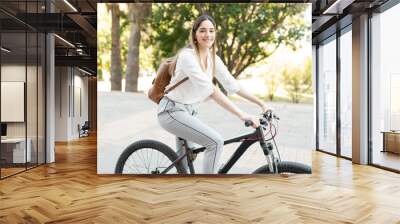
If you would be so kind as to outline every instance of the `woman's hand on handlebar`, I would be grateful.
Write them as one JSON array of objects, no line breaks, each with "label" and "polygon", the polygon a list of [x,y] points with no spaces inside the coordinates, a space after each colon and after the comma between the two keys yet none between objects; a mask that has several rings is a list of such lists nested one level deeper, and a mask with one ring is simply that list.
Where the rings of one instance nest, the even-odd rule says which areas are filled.
[{"label": "woman's hand on handlebar", "polygon": [[267,106],[266,104],[262,104],[261,107],[263,113],[264,113],[269,110],[270,110]]},{"label": "woman's hand on handlebar", "polygon": [[269,107],[265,104],[262,104],[261,109],[262,107],[262,113],[268,112],[269,111],[273,111],[273,108]]},{"label": "woman's hand on handlebar", "polygon": [[244,115],[240,116],[240,119],[245,122],[247,121],[251,121],[251,125],[254,129],[255,128],[259,127],[260,124],[259,119],[258,117],[252,115],[246,114],[242,114]]}]

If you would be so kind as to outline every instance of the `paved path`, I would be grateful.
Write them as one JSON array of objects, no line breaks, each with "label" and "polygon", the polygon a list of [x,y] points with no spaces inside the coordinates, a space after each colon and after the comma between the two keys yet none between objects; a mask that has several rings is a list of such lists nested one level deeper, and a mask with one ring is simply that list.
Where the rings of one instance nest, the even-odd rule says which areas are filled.
[{"label": "paved path", "polygon": [[[156,113],[157,106],[153,103],[142,93],[98,92],[98,173],[113,174],[116,161],[125,147],[135,141],[143,139],[155,139],[163,142],[172,147],[175,145],[174,136],[162,129],[157,122]],[[314,114],[312,105],[304,104],[274,103],[269,103],[281,118],[277,142],[283,160],[289,160],[302,162],[311,165],[311,150],[315,148],[313,142],[314,130],[313,120]],[[229,138],[252,132],[253,128],[246,128],[239,119],[227,112],[212,101],[207,101],[200,105],[198,117],[221,133],[224,138]],[[263,164],[264,160],[262,152],[256,144],[251,147],[250,152],[246,152],[231,171],[231,173],[249,173]],[[259,108],[253,104],[239,100],[235,100],[236,104],[248,113],[256,114],[260,113]],[[222,163],[228,159],[238,145],[236,144],[225,146],[221,161]],[[195,162],[196,169],[201,171],[201,165],[202,155],[200,154]]]}]

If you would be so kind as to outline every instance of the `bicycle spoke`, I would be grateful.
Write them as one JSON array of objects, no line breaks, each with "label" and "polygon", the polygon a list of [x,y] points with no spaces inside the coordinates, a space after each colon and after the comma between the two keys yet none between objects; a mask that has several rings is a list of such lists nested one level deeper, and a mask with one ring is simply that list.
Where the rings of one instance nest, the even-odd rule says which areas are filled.
[{"label": "bicycle spoke", "polygon": [[[146,164],[147,159],[142,160],[144,161],[144,164],[147,171],[147,173],[149,173],[148,170],[149,171],[147,163]],[[145,154],[144,156],[145,152],[142,152],[147,150],[145,149],[140,151],[142,155],[142,158],[145,158]]]},{"label": "bicycle spoke", "polygon": [[[140,172],[141,171],[137,169],[136,166],[131,165],[129,162],[130,161],[132,161],[134,157],[130,156],[132,157],[129,157],[125,164],[128,164],[128,168],[134,168],[134,169],[138,171],[136,172]],[[129,170],[128,172],[126,168],[125,170],[125,166],[124,169],[123,173],[129,173]]]},{"label": "bicycle spoke", "polygon": [[[133,163],[134,164],[129,166],[132,167],[133,167],[138,171],[136,172],[141,173],[141,170],[140,169],[144,167],[140,166],[140,163],[135,163],[137,162]],[[135,161],[135,157],[131,156],[130,158],[133,158],[130,160]],[[135,167],[139,167],[139,169],[137,168]],[[137,164],[139,165],[136,165]]]},{"label": "bicycle spoke", "polygon": [[146,160],[147,164],[146,162],[147,166],[147,173],[151,173],[150,169],[151,163],[150,159],[149,161],[149,157],[148,153],[149,149],[147,149],[145,150],[146,154],[146,158],[148,158]]},{"label": "bicycle spoke", "polygon": [[135,153],[137,153],[140,160],[140,161],[144,161],[143,157],[142,157],[140,152],[141,150],[137,152]]},{"label": "bicycle spoke", "polygon": [[[172,163],[168,157],[159,151],[152,148],[144,148],[137,151],[130,155],[128,159],[126,160],[125,165],[123,169],[123,173],[140,174],[148,174],[157,173],[157,172],[161,173],[163,169],[164,169],[171,165]],[[174,165],[168,173],[170,174],[173,173],[177,173],[177,169]]]},{"label": "bicycle spoke", "polygon": [[148,151],[150,150],[146,149],[145,150],[146,154],[145,157],[146,155],[147,167],[147,173],[150,173],[150,169],[148,168],[150,168],[150,164]]},{"label": "bicycle spoke", "polygon": [[[165,158],[167,157],[163,156],[161,161],[162,167],[166,168],[170,165],[171,165],[172,162],[169,160]],[[177,172],[173,170],[176,168],[174,167],[169,171],[172,172],[170,171]]]},{"label": "bicycle spoke", "polygon": [[157,152],[157,163],[155,164],[159,164],[159,154]]},{"label": "bicycle spoke", "polygon": [[[126,162],[126,164],[129,164],[128,168],[130,167],[134,167],[137,172],[140,173],[144,173],[140,170],[143,168],[146,168],[144,167],[143,166],[143,162],[140,161],[143,161],[142,156],[139,152],[136,153],[132,154],[128,159]],[[139,163],[136,162],[136,156],[138,160],[139,158]],[[130,161],[134,163],[132,165],[129,163]],[[135,167],[139,167],[139,171],[137,168]],[[127,172],[131,173],[130,171]]]},{"label": "bicycle spoke", "polygon": [[129,168],[133,168],[134,169],[139,173],[140,173],[140,171],[137,167],[133,165],[129,165]]}]

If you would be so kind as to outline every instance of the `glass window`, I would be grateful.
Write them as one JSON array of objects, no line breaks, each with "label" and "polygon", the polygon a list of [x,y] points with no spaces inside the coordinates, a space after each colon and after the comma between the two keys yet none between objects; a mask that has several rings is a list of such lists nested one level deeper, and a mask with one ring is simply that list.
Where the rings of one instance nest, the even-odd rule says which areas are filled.
[{"label": "glass window", "polygon": [[[45,162],[45,78],[44,74],[45,56],[45,35],[34,28],[6,14],[0,12],[1,19],[7,19],[7,23],[0,23],[0,37],[1,55],[0,59],[1,73],[1,104],[0,108],[1,112],[1,122],[2,136],[0,148],[0,179],[36,166]],[[25,18],[24,13],[36,13],[40,12],[44,1],[35,1],[31,2],[23,1],[1,1],[0,6],[3,8]]]},{"label": "glass window", "polygon": [[400,64],[398,60],[398,52],[400,52],[400,46],[398,42],[400,38],[400,34],[397,30],[392,28],[398,26],[397,24],[400,19],[400,4],[399,4],[380,14],[375,14],[371,20],[372,28],[372,75],[371,79],[372,97],[371,101],[372,107],[371,115],[372,125],[372,163],[394,169],[400,170],[400,104],[398,98],[400,94]]},{"label": "glass window", "polygon": [[352,157],[352,37],[351,26],[346,29],[350,29],[349,31],[342,34],[340,38],[340,109],[341,131],[341,155],[350,158]]},{"label": "glass window", "polygon": [[27,104],[27,140],[30,145],[30,152],[31,150],[29,161],[27,164],[27,167],[37,166],[37,156],[38,142],[37,144],[38,120],[37,106],[38,104],[37,100],[38,94],[37,96],[38,87],[37,89],[38,79],[38,69],[37,65],[38,61],[37,52],[38,39],[37,32],[28,31],[27,36],[27,83],[27,100],[26,98]]},{"label": "glass window", "polygon": [[318,131],[318,135],[319,149],[327,152],[336,153],[336,43],[335,36],[333,36],[325,43],[319,46],[318,51]]},{"label": "glass window", "polygon": [[25,100],[26,82],[26,32],[17,33],[11,32],[2,32],[1,37],[1,104],[1,121],[3,128],[7,131],[3,131],[1,143],[1,176],[4,177],[26,170],[25,165],[26,161],[30,159],[30,142],[26,140],[26,120],[25,116],[26,110]]}]

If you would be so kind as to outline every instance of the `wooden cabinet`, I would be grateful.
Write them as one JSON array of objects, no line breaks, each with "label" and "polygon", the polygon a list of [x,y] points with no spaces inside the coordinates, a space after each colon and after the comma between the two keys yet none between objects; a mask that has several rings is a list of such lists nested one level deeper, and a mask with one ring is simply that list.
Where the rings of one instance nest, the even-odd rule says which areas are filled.
[{"label": "wooden cabinet", "polygon": [[390,152],[400,154],[400,132],[393,132],[389,131],[391,132],[382,132],[383,134],[383,152]]}]

